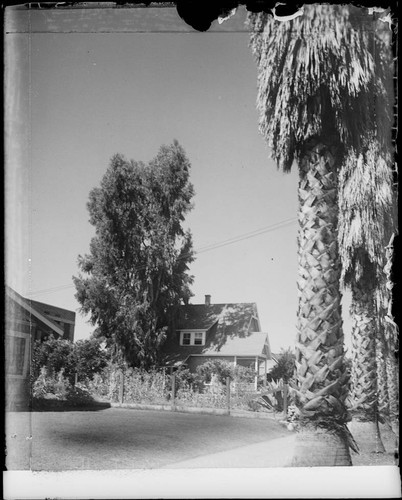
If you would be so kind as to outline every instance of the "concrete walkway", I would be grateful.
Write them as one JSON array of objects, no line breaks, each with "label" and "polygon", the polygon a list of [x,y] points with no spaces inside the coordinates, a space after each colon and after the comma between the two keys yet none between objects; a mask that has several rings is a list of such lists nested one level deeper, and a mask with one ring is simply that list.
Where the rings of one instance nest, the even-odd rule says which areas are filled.
[{"label": "concrete walkway", "polygon": [[295,445],[296,434],[292,432],[289,436],[240,447],[225,451],[201,456],[167,465],[163,468],[255,468],[278,467],[286,467],[290,465]]}]

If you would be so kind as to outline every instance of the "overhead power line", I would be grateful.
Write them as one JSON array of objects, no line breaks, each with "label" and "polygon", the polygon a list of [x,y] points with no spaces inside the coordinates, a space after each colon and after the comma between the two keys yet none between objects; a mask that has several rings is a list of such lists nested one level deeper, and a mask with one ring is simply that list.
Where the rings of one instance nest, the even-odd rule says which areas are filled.
[{"label": "overhead power line", "polygon": [[283,227],[297,221],[297,218],[290,218],[275,224],[247,233],[234,237],[228,239],[221,242],[216,243],[202,247],[194,252],[198,254],[201,253],[218,248],[228,245],[260,235]]},{"label": "overhead power line", "polygon": [[[193,252],[193,254],[200,254],[242,241],[276,230],[291,224],[297,221],[297,218],[289,218],[274,224],[243,234],[218,242],[203,246]],[[74,284],[66,284],[35,291],[28,292],[25,294],[31,296],[36,295],[40,295],[55,292],[74,287]],[[181,256],[181,259],[188,257],[192,253]],[[145,268],[143,267],[137,269],[140,270]]]}]

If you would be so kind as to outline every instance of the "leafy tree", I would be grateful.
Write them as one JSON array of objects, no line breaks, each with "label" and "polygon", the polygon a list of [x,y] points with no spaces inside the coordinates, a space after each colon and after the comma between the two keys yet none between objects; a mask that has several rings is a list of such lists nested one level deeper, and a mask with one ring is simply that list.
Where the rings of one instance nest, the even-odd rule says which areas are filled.
[{"label": "leafy tree", "polygon": [[75,343],[62,339],[56,339],[51,335],[45,342],[35,341],[33,345],[33,350],[31,359],[32,373],[34,381],[39,375],[42,368],[45,367],[49,376],[54,378],[61,370],[70,383],[74,382],[76,373],[78,376],[78,380],[92,379],[95,373],[99,373],[105,368],[110,357],[109,352],[103,348],[101,339],[97,339],[93,338],[85,340],[80,340]]},{"label": "leafy tree", "polygon": [[286,350],[282,349],[276,360],[276,364],[267,374],[267,381],[278,380],[283,380],[286,384],[293,378],[295,367],[295,356],[292,350],[289,348]]},{"label": "leafy tree", "polygon": [[35,380],[38,376],[42,367],[46,367],[47,373],[54,378],[62,369],[65,377],[71,382],[74,380],[76,368],[75,367],[74,344],[67,340],[63,339],[56,339],[51,335],[45,342],[35,341],[33,345],[31,360],[32,373]]},{"label": "leafy tree", "polygon": [[[285,172],[290,170],[295,159],[299,167],[299,277],[298,282],[299,300],[296,350],[296,400],[301,417],[301,431],[297,436],[293,465],[310,466],[352,465],[349,448],[355,446],[346,425],[349,418],[345,402],[348,392],[348,375],[344,362],[344,337],[342,327],[340,282],[341,268],[337,238],[338,216],[338,175],[348,150],[362,148],[362,138],[369,137],[375,120],[379,130],[387,126],[387,118],[382,114],[373,117],[372,103],[376,100],[378,110],[384,108],[387,97],[379,85],[383,68],[375,59],[373,39],[373,20],[368,10],[350,6],[316,4],[304,6],[303,15],[285,23],[274,20],[268,13],[250,14],[251,45],[258,67],[258,92],[257,103],[260,114],[260,130],[271,149],[272,156]],[[380,134],[378,138],[381,145],[383,139]]]},{"label": "leafy tree", "polygon": [[78,258],[78,264],[81,274],[73,278],[76,288],[76,297],[81,306],[81,313],[90,315],[90,321],[95,327],[94,336],[106,338],[108,345],[114,346],[116,355],[121,355],[129,365],[147,368],[158,362],[158,352],[164,340],[171,315],[181,300],[187,300],[191,296],[190,287],[193,278],[188,275],[188,265],[193,259],[192,240],[190,231],[185,232],[182,226],[185,216],[192,207],[193,188],[189,180],[190,164],[182,147],[175,141],[169,146],[162,146],[157,155],[149,164],[127,160],[119,154],[113,157],[100,185],[91,191],[87,205],[90,216],[89,220],[96,230],[90,244],[90,253]]},{"label": "leafy tree", "polygon": [[102,339],[91,338],[89,339],[77,341],[74,345],[75,370],[78,377],[78,381],[84,381],[87,379],[92,380],[96,373],[101,373],[103,369],[107,366],[110,356],[110,352],[102,347]]}]

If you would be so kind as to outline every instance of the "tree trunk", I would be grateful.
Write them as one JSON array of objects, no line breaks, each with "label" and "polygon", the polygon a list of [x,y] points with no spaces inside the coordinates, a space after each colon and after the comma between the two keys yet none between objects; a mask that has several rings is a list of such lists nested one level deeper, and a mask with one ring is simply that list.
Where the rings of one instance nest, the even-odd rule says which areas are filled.
[{"label": "tree trunk", "polygon": [[394,433],[399,437],[399,370],[397,361],[393,352],[389,352],[386,358],[386,365],[388,385],[389,402],[390,416],[391,426]]},{"label": "tree trunk", "polygon": [[297,444],[293,464],[299,466],[351,465],[346,423],[347,417],[345,402],[348,391],[348,377],[344,363],[344,338],[342,326],[340,280],[340,262],[337,243],[337,225],[338,217],[337,194],[337,147],[334,140],[330,146],[317,142],[310,145],[299,165],[300,178],[299,187],[299,277],[298,281],[299,299],[296,352],[296,386],[297,402],[301,415],[301,431],[296,438]]},{"label": "tree trunk", "polygon": [[376,344],[376,362],[377,378],[378,400],[378,410],[381,421],[389,422],[390,413],[389,410],[389,400],[388,385],[386,365],[386,356],[387,356],[383,338],[377,335]]},{"label": "tree trunk", "polygon": [[351,400],[353,423],[351,427],[357,431],[358,435],[354,436],[359,446],[369,452],[385,452],[381,439],[378,423],[377,365],[376,360],[376,333],[378,322],[376,313],[374,280],[369,276],[363,276],[358,283],[352,283],[352,302],[350,310],[352,321],[352,353]]},{"label": "tree trunk", "polygon": [[385,264],[383,270],[383,280],[381,292],[380,309],[380,323],[386,346],[386,355],[385,357],[388,387],[389,405],[389,415],[392,428],[395,434],[399,437],[399,365],[397,356],[399,341],[398,328],[394,320],[393,311],[393,303],[392,290],[394,285],[392,279],[392,266],[394,254],[393,242],[395,234],[391,234],[389,243],[385,248]]}]

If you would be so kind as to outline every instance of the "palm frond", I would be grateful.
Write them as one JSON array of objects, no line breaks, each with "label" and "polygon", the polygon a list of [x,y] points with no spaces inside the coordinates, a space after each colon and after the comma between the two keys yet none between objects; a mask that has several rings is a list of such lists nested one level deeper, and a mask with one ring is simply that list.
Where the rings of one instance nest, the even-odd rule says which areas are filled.
[{"label": "palm frond", "polygon": [[392,294],[393,284],[391,270],[392,272],[392,263],[394,255],[393,244],[395,234],[394,232],[391,236],[389,241],[385,248],[385,252],[383,256],[383,266],[381,267],[376,299],[379,322],[379,331],[383,339],[387,354],[392,356],[399,348],[398,344],[399,332],[398,327],[394,320],[392,312],[393,298]]},{"label": "palm frond", "polygon": [[260,114],[260,130],[266,140],[279,167],[286,171],[290,170],[294,157],[298,157],[304,142],[313,136],[323,136],[335,130],[340,140],[347,147],[359,147],[361,138],[367,130],[373,130],[380,121],[385,123],[391,120],[392,111],[383,81],[389,79],[389,59],[379,56],[384,37],[375,35],[378,24],[373,16],[366,9],[349,6],[315,4],[305,6],[303,15],[285,23],[276,20],[264,13],[249,15],[249,25],[251,30],[250,45],[258,65],[258,89],[257,104]]},{"label": "palm frond", "polygon": [[348,153],[339,173],[339,220],[338,233],[339,249],[343,266],[341,279],[346,286],[353,281],[358,282],[362,277],[364,269],[368,262],[378,269],[383,265],[385,247],[390,236],[397,226],[394,215],[395,193],[393,182],[392,162],[391,155],[381,151],[378,143],[373,137],[366,149],[359,154],[352,148]]}]

